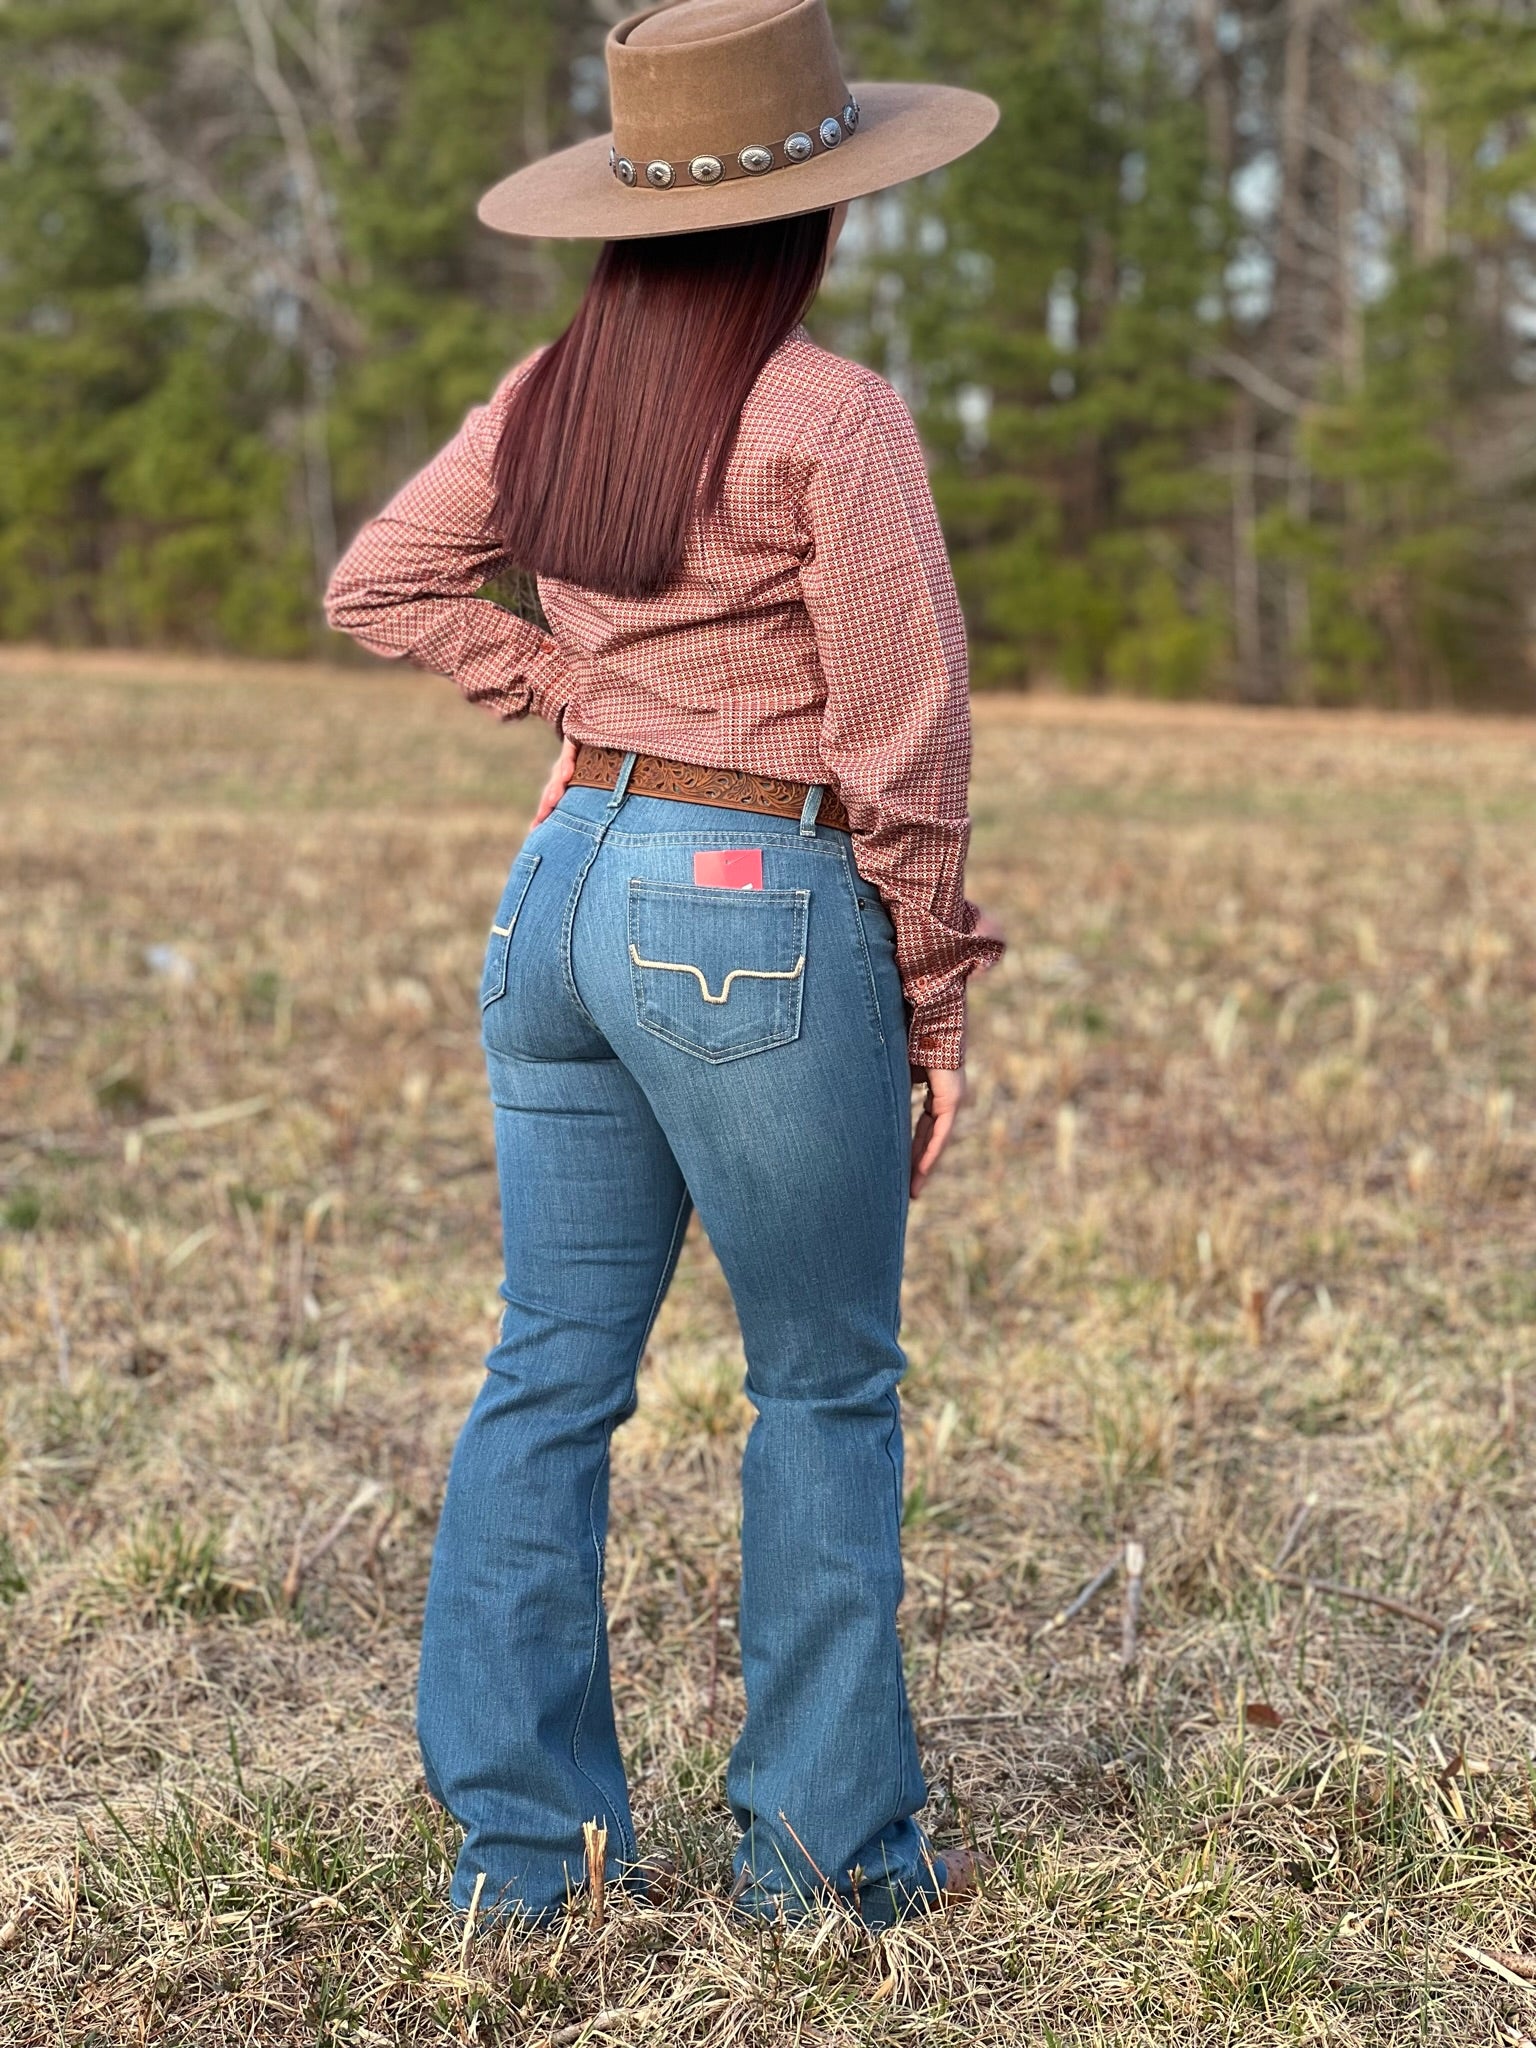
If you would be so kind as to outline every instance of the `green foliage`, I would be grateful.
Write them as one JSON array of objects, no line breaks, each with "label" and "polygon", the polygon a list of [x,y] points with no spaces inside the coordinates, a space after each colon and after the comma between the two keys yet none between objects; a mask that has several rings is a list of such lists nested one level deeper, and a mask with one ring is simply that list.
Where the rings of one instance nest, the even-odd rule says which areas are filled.
[{"label": "green foliage", "polygon": [[43,1212],[41,1198],[34,1189],[18,1188],[8,1195],[0,1209],[0,1222],[8,1229],[18,1232],[29,1232],[38,1228]]},{"label": "green foliage", "polygon": [[4,1531],[0,1531],[0,1605],[12,1604],[27,1591],[27,1580],[19,1564],[11,1539]]},{"label": "green foliage", "polygon": [[282,453],[227,394],[250,389],[240,374],[243,336],[227,331],[208,335],[206,345],[169,351],[157,387],[115,417],[107,444],[114,459],[104,489],[123,538],[103,605],[112,637],[159,644],[183,641],[277,655],[302,652],[311,638],[308,552],[290,533],[286,516],[288,476]]},{"label": "green foliage", "polygon": [[472,200],[523,156],[565,140],[544,109],[559,96],[572,52],[572,29],[552,0],[525,0],[512,33],[505,4],[474,0],[445,14],[416,0],[376,8],[368,67],[399,81],[364,128],[360,156],[339,171],[354,287],[351,300],[364,322],[369,343],[342,364],[327,428],[338,501],[354,516],[365,513],[452,432],[470,406],[483,400],[512,361],[557,327],[575,305],[582,259],[500,241],[476,225]]},{"label": "green foliage", "polygon": [[[1199,300],[1216,285],[1221,223],[1208,198],[1201,117],[1151,39],[1109,35],[1103,0],[1056,0],[1026,9],[990,0],[963,10],[928,8],[908,55],[912,67],[979,87],[1000,101],[1004,120],[986,149],[956,167],[908,217],[900,255],[880,261],[876,306],[898,279],[915,359],[931,369],[922,416],[937,459],[936,484],[972,629],[977,679],[1013,683],[1044,672],[1084,687],[1107,679],[1165,694],[1191,694],[1221,679],[1226,642],[1220,597],[1191,539],[1222,508],[1221,482],[1198,470],[1198,436],[1226,405],[1220,389],[1192,373]],[[976,428],[979,393],[987,393],[984,434]]]},{"label": "green foliage", "polygon": [[[981,682],[1016,683],[1033,675],[1166,697],[1263,690],[1263,677],[1241,672],[1235,611],[1234,383],[1212,369],[1217,355],[1263,358],[1271,315],[1236,310],[1233,278],[1275,246],[1274,216],[1256,228],[1233,205],[1188,39],[1192,10],[1130,11],[1105,0],[892,7],[865,0],[863,67],[949,77],[992,93],[1004,116],[994,139],[883,222],[879,247],[825,320],[827,333],[916,387]],[[1495,407],[1519,402],[1508,338],[1489,325],[1489,279],[1507,256],[1510,199],[1536,184],[1528,115],[1536,32],[1489,8],[1471,25],[1440,9],[1436,28],[1410,29],[1394,1],[1362,11],[1361,31],[1419,87],[1460,240],[1452,255],[1421,246],[1423,223],[1399,217],[1392,243],[1376,242],[1393,282],[1367,316],[1364,362],[1353,378],[1325,365],[1299,408],[1254,435],[1263,476],[1306,477],[1305,489],[1259,483],[1252,543],[1271,613],[1288,610],[1280,651],[1283,688],[1316,701],[1436,702],[1530,693],[1519,615],[1533,543],[1522,476],[1484,484],[1475,461]],[[1247,91],[1279,91],[1281,62],[1264,85],[1251,59]],[[1391,141],[1421,163],[1424,130]],[[1365,288],[1356,275],[1335,285],[1337,297]],[[1236,0],[1225,27],[1249,18]]]},{"label": "green foliage", "polygon": [[[573,298],[571,265],[494,242],[474,221],[471,198],[519,155],[528,109],[560,97],[573,34],[552,1],[525,7],[515,35],[490,0],[442,11],[415,0],[370,5],[355,67],[370,87],[344,122],[318,103],[308,128],[337,252],[336,271],[301,301],[264,257],[284,260],[296,232],[266,108],[254,114],[231,85],[231,111],[205,132],[191,58],[218,72],[205,47],[210,11],[168,0],[143,8],[96,0],[92,4],[11,7],[0,21],[0,439],[0,637],[191,646],[286,656],[321,644],[318,591],[338,536],[422,460]],[[117,57],[111,89],[131,120],[188,148],[181,168],[126,162],[86,85],[54,84],[86,52]],[[255,259],[218,205],[250,223]]]},{"label": "green foliage", "polygon": [[262,1589],[232,1577],[221,1564],[222,1536],[218,1531],[192,1529],[152,1513],[127,1535],[110,1567],[102,1573],[97,1590],[102,1602],[129,1604],[151,1622],[203,1621],[220,1615],[252,1620],[270,1611],[271,1603]]},{"label": "green foliage", "polygon": [[1448,261],[1409,272],[1368,319],[1366,360],[1358,391],[1335,393],[1309,422],[1304,445],[1317,489],[1306,522],[1278,515],[1265,524],[1260,545],[1272,555],[1298,567],[1308,596],[1310,685],[1319,701],[1342,703],[1383,696],[1408,704],[1446,703],[1487,693],[1486,669],[1513,676],[1522,666],[1521,621],[1501,536],[1509,508],[1467,487],[1460,479],[1452,435],[1475,369],[1467,360],[1468,336],[1456,316],[1470,286],[1462,265]]},{"label": "green foliage", "polygon": [[136,293],[148,258],[145,237],[131,207],[105,189],[88,109],[80,95],[39,86],[13,92],[14,139],[0,171],[0,632],[81,638],[99,565],[93,545],[108,464],[101,441],[124,408],[140,400],[153,378],[149,325]]}]

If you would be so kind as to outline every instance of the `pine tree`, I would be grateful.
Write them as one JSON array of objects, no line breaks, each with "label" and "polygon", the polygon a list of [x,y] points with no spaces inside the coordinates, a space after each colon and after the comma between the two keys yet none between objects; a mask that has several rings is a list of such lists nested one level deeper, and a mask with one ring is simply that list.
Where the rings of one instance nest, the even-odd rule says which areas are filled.
[{"label": "pine tree", "polygon": [[423,0],[372,0],[327,42],[334,7],[275,10],[268,0],[226,0],[210,9],[175,0],[82,0],[0,13],[7,142],[0,164],[0,633],[302,651],[319,641],[318,594],[346,530],[441,439],[572,299],[572,262],[490,236],[473,220],[473,195],[521,157],[559,143],[581,114],[578,68],[595,35],[550,0],[522,0],[519,20],[488,0],[470,0],[449,18]]},{"label": "pine tree", "polygon": [[1225,493],[1202,459],[1227,395],[1195,373],[1199,307],[1218,279],[1225,222],[1210,193],[1201,115],[1155,37],[1130,35],[1101,0],[1047,0],[1022,10],[1003,0],[977,0],[962,11],[930,0],[893,47],[910,68],[974,85],[998,99],[1004,119],[987,147],[888,213],[892,247],[878,251],[865,312],[866,345],[879,342],[879,308],[897,307],[906,359],[925,368],[914,388],[936,462],[935,480],[971,622],[977,680],[1015,683],[1041,673],[1084,686],[1108,681],[1163,694],[1195,694],[1223,677],[1228,632],[1220,583],[1205,543]]}]

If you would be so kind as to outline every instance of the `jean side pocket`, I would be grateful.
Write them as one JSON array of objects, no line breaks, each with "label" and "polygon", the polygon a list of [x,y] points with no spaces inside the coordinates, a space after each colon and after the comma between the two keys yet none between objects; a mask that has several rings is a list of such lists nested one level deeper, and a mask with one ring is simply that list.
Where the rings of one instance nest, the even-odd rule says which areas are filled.
[{"label": "jean side pocket", "polygon": [[488,939],[480,993],[480,1005],[483,1010],[506,994],[508,961],[513,934],[529,887],[540,863],[541,855],[519,855],[513,867]]},{"label": "jean side pocket", "polygon": [[718,1063],[757,1054],[794,1041],[800,1033],[806,972],[809,890],[736,890],[671,885],[634,878],[629,882],[628,949],[638,1025],[652,1035],[703,1060]]}]

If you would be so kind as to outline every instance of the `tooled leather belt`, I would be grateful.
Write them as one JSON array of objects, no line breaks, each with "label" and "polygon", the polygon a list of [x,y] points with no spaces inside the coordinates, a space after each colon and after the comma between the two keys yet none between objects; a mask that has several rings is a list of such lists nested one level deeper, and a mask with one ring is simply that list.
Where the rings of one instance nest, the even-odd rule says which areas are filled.
[{"label": "tooled leather belt", "polygon": [[[799,819],[811,785],[732,769],[707,767],[639,753],[626,788],[633,794]],[[596,746],[578,742],[572,786],[608,789],[615,787],[626,755],[624,750]],[[816,823],[846,832],[852,829],[842,801],[829,789],[824,791]]]}]

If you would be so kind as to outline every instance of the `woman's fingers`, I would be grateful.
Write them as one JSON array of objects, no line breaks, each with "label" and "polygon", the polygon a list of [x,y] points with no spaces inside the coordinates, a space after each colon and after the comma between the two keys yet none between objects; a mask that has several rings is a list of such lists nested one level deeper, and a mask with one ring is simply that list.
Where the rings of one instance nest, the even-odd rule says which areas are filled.
[{"label": "woman's fingers", "polygon": [[925,1101],[914,1135],[912,1154],[911,1196],[915,1200],[921,1193],[952,1136],[965,1096],[964,1070],[928,1070]]},{"label": "woman's fingers", "polygon": [[576,742],[567,739],[563,744],[559,758],[547,781],[532,822],[535,827],[543,822],[558,805],[570,783],[576,760]]},{"label": "woman's fingers", "polygon": [[[974,930],[976,936],[990,940],[1006,942],[1006,933],[1000,923],[985,910],[978,909]],[[976,971],[985,972],[996,964],[995,960],[988,960]]]},{"label": "woman's fingers", "polygon": [[925,1110],[920,1118],[914,1146],[913,1178],[911,1192],[914,1199],[922,1192],[927,1180],[936,1167],[953,1131],[958,1109],[949,1109],[935,1113]]}]

